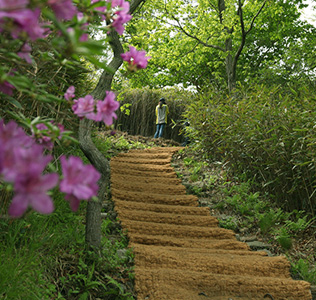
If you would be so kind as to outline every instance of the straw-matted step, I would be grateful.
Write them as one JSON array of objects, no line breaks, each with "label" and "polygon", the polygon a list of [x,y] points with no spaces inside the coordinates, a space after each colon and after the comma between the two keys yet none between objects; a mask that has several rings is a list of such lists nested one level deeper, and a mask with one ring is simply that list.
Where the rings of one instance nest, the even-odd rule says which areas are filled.
[{"label": "straw-matted step", "polygon": [[121,162],[133,164],[143,164],[162,165],[167,165],[169,164],[169,160],[167,156],[167,158],[155,158],[155,159],[148,157],[142,157],[130,156],[125,157],[117,156],[119,157],[115,158],[115,162]]},{"label": "straw-matted step", "polygon": [[111,168],[126,169],[131,169],[141,171],[159,171],[168,173],[173,172],[173,168],[169,165],[161,165],[143,164],[127,163],[113,160],[111,163]]},{"label": "straw-matted step", "polygon": [[174,172],[168,173],[162,173],[158,172],[157,174],[156,170],[150,171],[141,170],[137,170],[132,168],[128,168],[124,169],[124,164],[120,165],[122,166],[118,168],[113,168],[112,162],[111,164],[111,174],[119,174],[130,175],[142,178],[139,180],[146,178],[162,178],[160,177],[167,178],[177,178],[177,176]]},{"label": "straw-matted step", "polygon": [[186,194],[185,189],[177,177],[170,164],[172,154],[181,148],[159,148],[135,150],[120,155],[111,161],[111,191],[116,210],[123,228],[127,232],[129,239],[129,246],[133,249],[135,256],[135,289],[138,300],[195,300],[202,299],[225,300],[261,300],[268,294],[272,296],[274,300],[311,300],[310,284],[306,282],[293,280],[290,276],[290,265],[286,257],[269,257],[265,251],[251,251],[248,245],[237,240],[233,231],[218,227],[218,220],[210,215],[209,209],[204,207],[198,207],[198,197]]},{"label": "straw-matted step", "polygon": [[230,253],[213,253],[209,251],[200,251],[184,248],[175,250],[175,249],[168,249],[164,247],[145,247],[138,245],[133,247],[135,255],[135,264],[140,267],[156,269],[162,268],[165,269],[173,269],[203,272],[207,272],[211,274],[221,274],[225,275],[246,274],[249,276],[285,278],[290,278],[290,272],[289,274],[290,265],[289,261],[284,257],[272,257],[267,260],[267,256],[253,255],[241,255]]},{"label": "straw-matted step", "polygon": [[209,208],[205,207],[198,207],[195,201],[192,204],[195,206],[185,206],[164,204],[160,204],[146,203],[139,201],[132,201],[120,200],[116,199],[115,202],[117,208],[125,209],[129,209],[133,210],[142,211],[154,212],[172,214],[192,215],[201,216],[210,216]]},{"label": "straw-matted step", "polygon": [[131,201],[157,204],[174,205],[197,206],[196,198],[195,196],[182,194],[181,195],[165,194],[156,194],[148,192],[142,192],[128,191],[121,189],[117,189],[114,187],[112,187],[111,191],[114,200],[118,199],[119,200],[123,200],[130,199]]},{"label": "straw-matted step", "polygon": [[121,219],[123,227],[127,229],[129,233],[139,233],[153,235],[165,235],[177,237],[198,238],[209,238],[224,239],[235,238],[235,235],[233,231],[217,227],[203,227],[183,225],[165,224],[158,223],[137,221],[133,221],[125,219]]},{"label": "straw-matted step", "polygon": [[181,179],[177,178],[163,177],[157,177],[143,176],[143,174],[141,174],[142,177],[141,182],[138,176],[128,175],[120,173],[115,173],[111,175],[111,180],[113,181],[128,182],[137,182],[141,184],[142,183],[154,185],[158,184],[160,185],[164,184],[165,185],[178,185],[182,184]]},{"label": "straw-matted step", "polygon": [[154,194],[173,195],[186,195],[186,189],[183,185],[178,183],[170,184],[166,183],[166,184],[157,182],[156,184],[150,183],[146,183],[146,181],[138,181],[134,180],[136,181],[122,181],[120,185],[121,189],[134,192],[150,192]]},{"label": "straw-matted step", "polygon": [[153,212],[148,211],[145,213],[142,211],[127,209],[116,208],[117,211],[121,219],[132,220],[136,221],[149,222],[159,223],[180,225],[199,226],[204,227],[202,226],[217,227],[218,225],[218,219],[209,215],[207,216],[195,216],[176,214]]},{"label": "straw-matted step", "polygon": [[274,300],[310,300],[309,290],[310,286],[307,282],[281,278],[248,276],[246,272],[243,274],[237,270],[236,275],[230,275],[214,274],[207,272],[202,272],[163,268],[155,269],[135,266],[135,284],[138,295],[138,300],[148,299],[171,300],[184,300],[207,299],[229,299],[247,299],[256,300],[263,299],[266,294],[272,295]]},{"label": "straw-matted step", "polygon": [[133,244],[154,245],[152,246],[158,245],[172,247],[176,247],[195,248],[215,249],[232,250],[249,250],[249,246],[245,243],[240,242],[234,239],[220,239],[220,240],[212,238],[200,238],[178,237],[162,235],[154,235],[134,233],[129,235],[130,242]]}]

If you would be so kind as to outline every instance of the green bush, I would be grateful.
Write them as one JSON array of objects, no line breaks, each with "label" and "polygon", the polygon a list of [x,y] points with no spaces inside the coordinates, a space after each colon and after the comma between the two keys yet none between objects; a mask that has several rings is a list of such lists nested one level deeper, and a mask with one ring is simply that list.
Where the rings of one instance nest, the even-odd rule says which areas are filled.
[{"label": "green bush", "polygon": [[190,133],[191,139],[214,160],[224,160],[234,174],[244,174],[246,179],[251,179],[256,185],[256,189],[268,193],[274,197],[275,202],[288,210],[304,210],[308,213],[315,214],[316,204],[316,175],[315,168],[316,146],[315,124],[316,116],[315,105],[316,99],[313,93],[303,88],[253,86],[250,90],[239,90],[232,96],[212,91],[205,93],[197,100],[189,104],[185,113],[191,122]]}]

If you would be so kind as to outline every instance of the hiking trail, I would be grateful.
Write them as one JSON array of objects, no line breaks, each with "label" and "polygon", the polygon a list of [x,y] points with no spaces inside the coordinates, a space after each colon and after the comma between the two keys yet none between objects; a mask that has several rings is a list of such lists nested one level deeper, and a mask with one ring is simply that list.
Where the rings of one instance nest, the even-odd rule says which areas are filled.
[{"label": "hiking trail", "polygon": [[218,220],[210,215],[210,210],[206,207],[198,207],[198,200],[196,196],[186,194],[186,190],[177,176],[170,164],[173,154],[181,148],[175,147],[158,147],[144,150],[132,150],[127,153],[123,153],[111,159],[111,190],[116,212],[123,228],[127,230],[129,241],[129,247],[133,248],[135,267],[135,289],[138,300],[196,300],[203,299],[226,300],[256,300],[263,299],[286,300],[308,300],[312,299],[309,282],[293,280],[290,275],[290,264],[286,257],[281,256],[269,257],[265,251],[251,251],[247,244],[236,240],[235,232],[218,227]]}]

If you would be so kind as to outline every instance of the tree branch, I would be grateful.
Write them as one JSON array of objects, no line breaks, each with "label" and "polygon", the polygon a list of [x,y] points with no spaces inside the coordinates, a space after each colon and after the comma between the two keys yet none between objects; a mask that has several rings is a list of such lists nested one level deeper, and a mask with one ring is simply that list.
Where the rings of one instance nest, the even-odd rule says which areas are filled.
[{"label": "tree branch", "polygon": [[246,33],[246,35],[252,30],[254,23],[256,19],[259,15],[263,9],[266,4],[267,0],[265,0],[260,8],[257,13],[252,20],[249,28]]},{"label": "tree branch", "polygon": [[243,16],[243,2],[242,4],[241,0],[238,0],[238,13],[240,21],[242,35],[241,37],[242,39],[237,51],[234,57],[233,66],[233,72],[236,72],[237,62],[246,42],[246,37],[248,33],[252,30],[254,23],[256,19],[262,11],[267,1],[267,0],[264,1],[264,2],[256,14],[253,18],[250,25],[249,29],[246,31],[245,32],[245,28]]},{"label": "tree branch", "polygon": [[171,13],[171,17],[178,23],[178,26],[174,26],[180,29],[184,34],[193,39],[194,39],[200,44],[204,45],[206,47],[213,48],[224,52],[225,50],[225,49],[219,46],[215,45],[209,44],[203,41],[196,36],[189,33],[183,28],[179,20],[172,14]]}]

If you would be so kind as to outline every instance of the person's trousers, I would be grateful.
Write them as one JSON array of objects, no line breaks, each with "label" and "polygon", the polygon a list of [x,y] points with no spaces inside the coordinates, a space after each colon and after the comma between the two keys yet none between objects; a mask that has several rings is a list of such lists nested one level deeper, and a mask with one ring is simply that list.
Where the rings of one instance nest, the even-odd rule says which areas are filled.
[{"label": "person's trousers", "polygon": [[154,136],[154,138],[160,137],[158,138],[162,137],[163,131],[166,124],[164,123],[162,124],[157,124],[157,128]]}]

